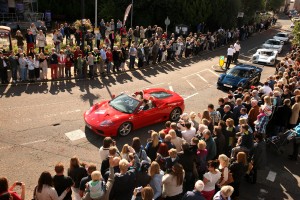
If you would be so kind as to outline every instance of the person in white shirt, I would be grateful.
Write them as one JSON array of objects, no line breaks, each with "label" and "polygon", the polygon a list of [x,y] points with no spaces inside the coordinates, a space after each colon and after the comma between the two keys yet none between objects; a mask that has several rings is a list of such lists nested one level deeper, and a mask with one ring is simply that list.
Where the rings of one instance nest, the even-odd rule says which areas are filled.
[{"label": "person in white shirt", "polygon": [[235,52],[234,55],[234,59],[233,60],[236,65],[238,62],[239,53],[241,48],[240,44],[241,43],[237,40],[235,44],[234,45]]},{"label": "person in white shirt", "polygon": [[226,70],[228,70],[231,63],[233,59],[233,56],[235,52],[235,50],[233,46],[234,45],[230,45],[230,46],[227,50],[227,56],[226,67],[225,65]]},{"label": "person in white shirt", "polygon": [[185,124],[186,130],[182,131],[182,138],[186,140],[189,144],[191,143],[191,139],[195,136],[196,132],[196,130],[192,125],[190,122],[186,122]]},{"label": "person in white shirt", "polygon": [[261,91],[266,95],[271,95],[269,94],[273,91],[272,90],[269,86],[269,84],[267,81],[263,84],[265,85],[261,87],[260,90]]}]

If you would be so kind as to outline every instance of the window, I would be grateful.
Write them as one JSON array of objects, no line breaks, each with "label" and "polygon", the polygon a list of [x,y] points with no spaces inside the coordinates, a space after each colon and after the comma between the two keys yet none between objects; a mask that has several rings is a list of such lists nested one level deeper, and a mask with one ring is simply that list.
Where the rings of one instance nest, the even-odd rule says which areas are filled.
[{"label": "window", "polygon": [[167,98],[173,95],[163,91],[158,91],[160,92],[155,92],[151,93],[151,97],[152,96],[156,98],[161,99]]}]

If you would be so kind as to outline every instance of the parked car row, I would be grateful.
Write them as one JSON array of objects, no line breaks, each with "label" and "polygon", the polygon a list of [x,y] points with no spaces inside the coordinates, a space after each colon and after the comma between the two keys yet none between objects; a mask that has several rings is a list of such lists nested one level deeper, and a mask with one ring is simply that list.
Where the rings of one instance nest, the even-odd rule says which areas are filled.
[{"label": "parked car row", "polygon": [[278,32],[272,39],[268,39],[264,44],[263,42],[262,48],[258,49],[254,55],[253,53],[252,59],[252,63],[266,65],[270,65],[272,66],[276,64],[277,57],[281,52],[284,44],[288,43],[290,38],[290,37],[289,33],[285,32]]}]

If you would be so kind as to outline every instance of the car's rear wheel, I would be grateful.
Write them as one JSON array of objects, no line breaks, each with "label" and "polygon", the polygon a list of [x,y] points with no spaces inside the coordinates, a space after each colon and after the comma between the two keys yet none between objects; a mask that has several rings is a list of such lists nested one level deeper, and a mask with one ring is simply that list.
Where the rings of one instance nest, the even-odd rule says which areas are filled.
[{"label": "car's rear wheel", "polygon": [[118,135],[122,136],[122,137],[126,136],[131,132],[133,127],[132,125],[133,124],[129,122],[125,122],[119,127],[118,131]]},{"label": "car's rear wheel", "polygon": [[180,108],[175,108],[171,111],[169,119],[172,121],[178,121],[180,118],[180,116],[182,112]]}]

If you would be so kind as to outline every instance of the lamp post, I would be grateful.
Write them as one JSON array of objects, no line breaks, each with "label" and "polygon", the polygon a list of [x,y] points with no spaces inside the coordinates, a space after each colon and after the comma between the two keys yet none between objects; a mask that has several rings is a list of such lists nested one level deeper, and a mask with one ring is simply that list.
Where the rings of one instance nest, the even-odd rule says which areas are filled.
[{"label": "lamp post", "polygon": [[[95,44],[97,44],[97,36],[96,38],[97,25],[98,21],[97,23],[97,1],[99,0],[95,0],[95,23],[94,30],[95,40]],[[98,46],[97,48],[99,48]]]},{"label": "lamp post", "polygon": [[132,0],[132,3],[131,10],[132,8],[131,13],[131,29],[133,26],[133,4],[134,0]]}]

